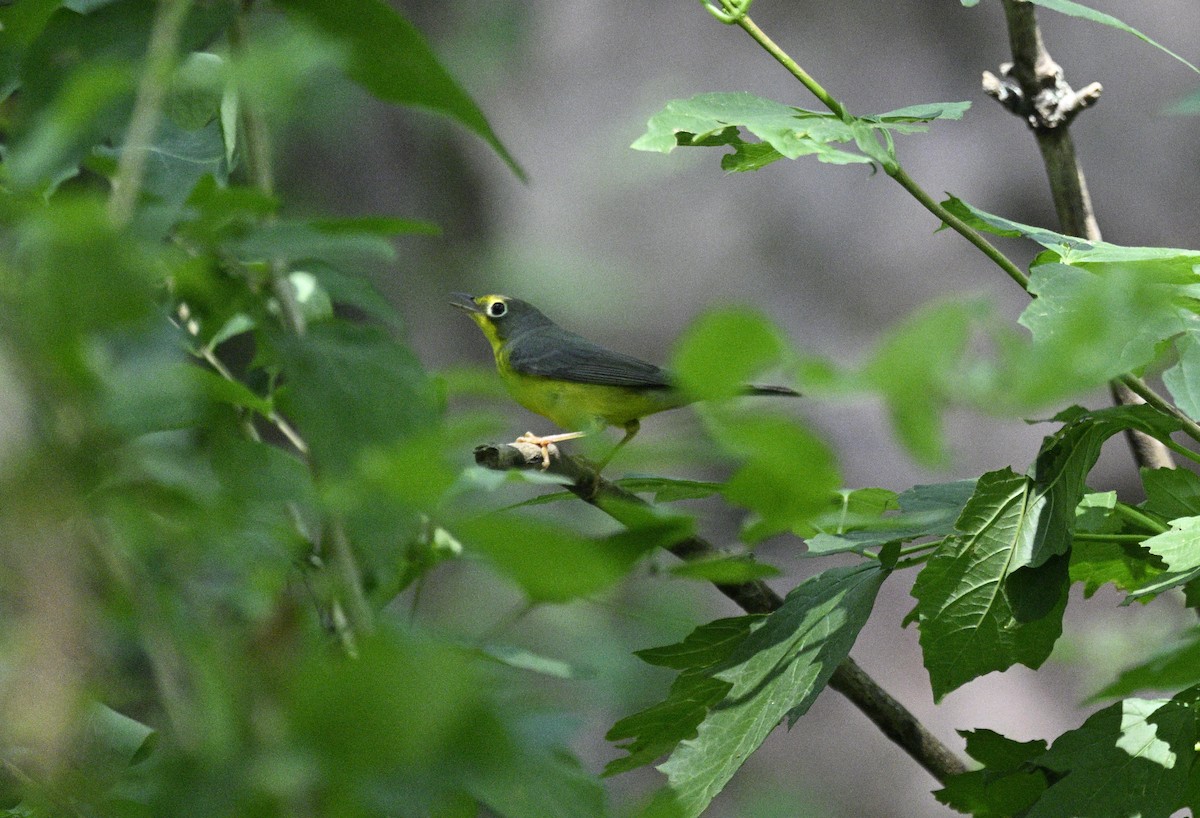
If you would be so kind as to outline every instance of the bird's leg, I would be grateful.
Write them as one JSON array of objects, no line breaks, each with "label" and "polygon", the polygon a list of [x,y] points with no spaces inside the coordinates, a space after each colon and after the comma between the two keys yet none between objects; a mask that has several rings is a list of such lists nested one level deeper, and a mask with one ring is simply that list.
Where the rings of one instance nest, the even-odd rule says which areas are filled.
[{"label": "bird's leg", "polygon": [[549,468],[550,460],[549,447],[553,444],[564,441],[583,437],[588,433],[581,431],[542,436],[538,436],[531,432],[527,432],[516,439],[515,443],[522,443],[536,445],[541,449],[542,463],[541,469],[545,470]]},{"label": "bird's leg", "polygon": [[634,419],[624,425],[625,435],[616,445],[596,466],[596,474],[598,478],[600,473],[623,447],[637,434],[640,429],[640,420]]}]

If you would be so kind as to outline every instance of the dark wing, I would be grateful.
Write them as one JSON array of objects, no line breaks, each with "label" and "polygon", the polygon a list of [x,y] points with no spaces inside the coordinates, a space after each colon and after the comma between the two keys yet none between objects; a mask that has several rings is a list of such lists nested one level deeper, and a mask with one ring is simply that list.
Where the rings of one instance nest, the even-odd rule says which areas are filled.
[{"label": "dark wing", "polygon": [[580,383],[617,386],[668,388],[673,386],[668,374],[657,366],[630,356],[610,350],[558,327],[549,327],[528,332],[512,340],[507,346],[508,365],[518,373]]}]

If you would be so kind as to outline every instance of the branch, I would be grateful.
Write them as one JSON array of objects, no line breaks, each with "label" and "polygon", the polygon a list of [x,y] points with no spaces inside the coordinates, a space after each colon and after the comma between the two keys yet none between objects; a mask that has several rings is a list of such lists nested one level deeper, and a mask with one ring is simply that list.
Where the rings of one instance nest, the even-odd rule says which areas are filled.
[{"label": "branch", "polygon": [[[889,738],[903,749],[940,782],[945,783],[949,777],[966,771],[967,767],[951,750],[942,743],[907,709],[884,690],[849,657],[835,670],[828,685],[846,696]],[[625,525],[622,509],[632,506],[649,506],[644,499],[597,475],[595,471],[571,457],[553,451],[549,471],[570,481],[566,488],[581,499],[595,506]],[[542,456],[539,447],[531,444],[484,444],[475,449],[475,460],[479,465],[496,470],[521,469],[540,469]],[[721,592],[748,613],[769,613],[781,607],[782,598],[761,580],[734,584],[715,584]],[[690,537],[670,547],[670,552],[686,562],[718,554],[719,549],[702,538]]]},{"label": "branch", "polygon": [[[1063,69],[1054,61],[1045,46],[1037,21],[1035,7],[1025,0],[1003,0],[1013,62],[1000,66],[1000,78],[988,71],[983,74],[983,90],[1026,122],[1035,135],[1047,174],[1061,232],[1095,241],[1102,239],[1083,172],[1069,129],[1070,123],[1080,112],[1097,101],[1102,91],[1100,83],[1092,83],[1075,92],[1066,81]],[[1139,467],[1174,468],[1175,464],[1167,447],[1156,439],[1135,430],[1127,430],[1127,439]],[[1144,402],[1138,394],[1147,388],[1140,382],[1132,388],[1127,379],[1114,379],[1110,384],[1114,402],[1121,406]]]}]

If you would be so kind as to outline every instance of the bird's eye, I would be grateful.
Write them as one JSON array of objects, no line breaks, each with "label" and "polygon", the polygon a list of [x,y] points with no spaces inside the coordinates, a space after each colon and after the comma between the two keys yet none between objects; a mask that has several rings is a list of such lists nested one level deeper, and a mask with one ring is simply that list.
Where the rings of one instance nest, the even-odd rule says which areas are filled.
[{"label": "bird's eye", "polygon": [[501,301],[495,301],[488,308],[488,313],[490,317],[497,318],[504,316],[508,310],[507,305]]}]

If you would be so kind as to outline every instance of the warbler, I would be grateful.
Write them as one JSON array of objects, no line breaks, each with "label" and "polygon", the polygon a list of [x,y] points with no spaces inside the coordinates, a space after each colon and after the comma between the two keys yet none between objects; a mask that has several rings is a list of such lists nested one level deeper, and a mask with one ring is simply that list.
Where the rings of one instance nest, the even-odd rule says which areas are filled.
[{"label": "warbler", "polygon": [[[542,436],[528,432],[516,441],[540,446],[544,470],[550,463],[549,445],[591,434],[611,426],[623,428],[625,435],[596,468],[599,472],[639,431],[641,417],[683,406],[694,400],[676,385],[669,372],[655,365],[599,345],[560,327],[529,302],[502,295],[473,296],[454,292],[452,305],[468,312],[490,343],[498,371],[509,392],[522,406],[571,432]],[[744,394],[796,396],[800,394],[788,387],[747,385]]]}]

